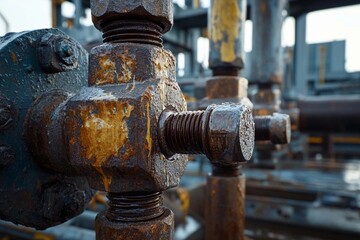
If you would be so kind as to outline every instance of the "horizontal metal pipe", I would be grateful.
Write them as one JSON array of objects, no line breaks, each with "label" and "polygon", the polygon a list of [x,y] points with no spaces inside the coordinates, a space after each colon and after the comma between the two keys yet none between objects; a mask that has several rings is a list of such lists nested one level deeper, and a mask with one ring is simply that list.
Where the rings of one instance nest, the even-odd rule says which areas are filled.
[{"label": "horizontal metal pipe", "polygon": [[360,133],[360,96],[356,95],[352,96],[346,95],[348,96],[331,96],[321,97],[323,96],[301,98],[298,102],[299,114],[299,129],[301,132],[316,133]]}]

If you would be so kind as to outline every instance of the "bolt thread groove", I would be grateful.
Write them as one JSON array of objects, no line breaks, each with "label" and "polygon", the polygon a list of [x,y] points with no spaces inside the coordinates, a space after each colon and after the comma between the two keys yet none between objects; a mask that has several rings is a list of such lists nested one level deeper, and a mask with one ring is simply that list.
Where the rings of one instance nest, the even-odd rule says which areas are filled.
[{"label": "bolt thread groove", "polygon": [[166,123],[165,130],[165,139],[168,146],[171,151],[182,154],[200,154],[204,153],[204,147],[202,137],[204,133],[203,126],[203,121],[204,111],[189,111],[187,112],[175,113],[171,115],[168,119]]},{"label": "bolt thread groove", "polygon": [[162,47],[162,28],[156,23],[139,19],[121,19],[117,20],[113,20],[105,22],[101,25],[103,33],[103,41],[113,43],[134,43],[149,44],[157,46]]},{"label": "bolt thread groove", "polygon": [[217,67],[212,69],[213,76],[238,76],[239,74],[239,69],[238,69],[234,67]]},{"label": "bolt thread groove", "polygon": [[268,117],[256,117],[254,118],[255,126],[255,140],[258,141],[270,140],[270,125],[271,119]]},{"label": "bolt thread groove", "polygon": [[155,193],[130,193],[126,194],[122,193],[108,193],[108,205],[109,207],[107,211],[106,216],[110,221],[135,222],[140,221],[144,221],[156,218],[163,214],[162,196],[160,191]]}]

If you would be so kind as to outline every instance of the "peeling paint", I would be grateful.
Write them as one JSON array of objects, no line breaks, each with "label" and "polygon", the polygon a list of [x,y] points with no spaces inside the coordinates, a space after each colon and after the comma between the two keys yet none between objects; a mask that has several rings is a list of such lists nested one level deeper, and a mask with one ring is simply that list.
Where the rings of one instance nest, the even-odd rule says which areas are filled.
[{"label": "peeling paint", "polygon": [[236,60],[236,50],[235,41],[239,34],[240,27],[239,22],[241,21],[235,21],[234,19],[241,19],[241,14],[237,0],[214,0],[212,9],[211,18],[212,22],[210,32],[210,37],[213,42],[220,42],[220,47],[221,61],[226,62],[232,62]]},{"label": "peeling paint", "polygon": [[119,83],[128,83],[131,79],[135,79],[136,65],[136,60],[130,56],[129,56],[127,52],[124,53],[119,55],[119,57],[121,60],[121,71],[117,74],[117,78]]},{"label": "peeling paint", "polygon": [[116,71],[116,67],[115,62],[112,61],[108,55],[104,55],[99,58],[100,72],[99,69],[96,73],[95,80],[95,85],[113,84],[115,81]]},{"label": "peeling paint", "polygon": [[174,64],[171,58],[169,58],[169,55],[163,52],[157,52],[156,51],[154,65],[157,77],[161,77],[168,78],[169,76],[169,69],[171,69]]},{"label": "peeling paint", "polygon": [[94,105],[88,108],[82,109],[80,113],[83,124],[80,130],[80,142],[85,159],[93,159],[94,161],[91,165],[102,175],[105,190],[108,191],[111,183],[112,177],[102,169],[103,163],[112,157],[117,156],[120,150],[126,143],[128,139],[128,128],[125,119],[129,118],[134,107],[126,103],[108,102],[99,101]]}]

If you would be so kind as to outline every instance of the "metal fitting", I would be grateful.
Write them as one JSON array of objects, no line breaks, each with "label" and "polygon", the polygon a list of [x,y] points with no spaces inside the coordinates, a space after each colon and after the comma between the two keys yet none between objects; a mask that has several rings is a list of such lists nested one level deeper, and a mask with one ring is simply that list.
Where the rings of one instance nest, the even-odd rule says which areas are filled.
[{"label": "metal fitting", "polygon": [[162,151],[166,157],[171,158],[175,153],[188,154],[194,154],[198,153],[205,154],[210,160],[214,164],[229,166],[237,165],[250,160],[254,146],[254,123],[250,109],[244,105],[227,104],[221,105],[210,105],[205,111],[183,112],[178,113],[169,111],[164,111],[160,117],[158,130],[159,142]]},{"label": "metal fitting", "polygon": [[[55,121],[53,126],[48,125],[55,116],[51,110],[56,108],[55,104],[61,104],[70,96],[64,95],[51,95],[52,91],[57,88],[57,92],[78,92],[86,83],[88,68],[87,52],[80,44],[57,29],[43,29],[12,34],[0,38],[0,73],[0,144],[0,190],[1,194],[0,205],[1,219],[37,229],[44,229],[64,222],[78,215],[85,209],[93,194],[89,187],[86,179],[70,174],[69,169],[63,174],[54,173],[55,168],[50,170],[44,166],[50,166],[49,157],[40,154],[47,151],[46,144],[52,143],[55,147],[54,152],[49,155],[63,156],[59,150],[63,147],[54,134],[47,135],[47,127],[54,128],[56,124],[61,130],[61,124]],[[56,74],[49,74],[44,72],[39,60],[56,60],[65,66],[72,65],[72,54],[78,55],[77,62],[78,68]],[[40,104],[35,113],[32,107],[43,100],[44,93],[48,93],[48,103]],[[39,120],[32,128],[28,125],[32,118]],[[37,142],[39,135],[45,136],[42,140]],[[49,39],[49,47],[45,41]],[[62,60],[57,60],[59,55]],[[72,48],[67,48],[68,44]],[[39,165],[43,161],[44,165]]]},{"label": "metal fitting", "polygon": [[123,221],[112,221],[106,216],[104,212],[99,214],[96,218],[96,239],[104,240],[125,239],[159,239],[163,240],[174,239],[174,215],[172,211],[165,207],[163,213],[158,217],[154,218],[144,221],[135,221],[131,222]]},{"label": "metal fitting", "polygon": [[73,70],[79,67],[79,63],[78,59],[79,55],[79,51],[74,43],[69,39],[63,35],[57,35],[50,33],[43,35],[38,50],[38,58],[40,65],[44,72],[49,73],[55,73]]},{"label": "metal fitting", "polygon": [[269,116],[257,116],[254,118],[255,126],[255,141],[263,141],[270,140],[274,144],[286,144],[290,143],[291,137],[291,124],[289,115],[285,114],[274,113]]},{"label": "metal fitting", "polygon": [[0,145],[0,169],[5,167],[9,165],[14,161],[15,157],[15,153],[10,146]]},{"label": "metal fitting", "polygon": [[[92,17],[95,27],[104,33],[104,42],[108,42],[108,35],[116,35],[116,37],[120,42],[123,32],[117,30],[119,26],[125,26],[130,29],[139,29],[143,26],[149,26],[154,23],[159,26],[159,33],[164,33],[170,30],[173,23],[173,10],[172,1],[165,1],[161,0],[149,1],[138,0],[126,1],[104,0],[101,1],[97,0],[91,0],[91,7]],[[138,34],[134,33],[132,36],[133,39],[141,40],[146,34],[152,34],[153,30],[149,29],[145,31],[138,32]]]}]

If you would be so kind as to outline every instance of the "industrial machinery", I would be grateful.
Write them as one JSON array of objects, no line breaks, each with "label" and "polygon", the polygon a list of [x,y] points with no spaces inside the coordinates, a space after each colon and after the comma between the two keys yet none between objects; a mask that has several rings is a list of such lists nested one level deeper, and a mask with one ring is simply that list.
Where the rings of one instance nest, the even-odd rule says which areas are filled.
[{"label": "industrial machinery", "polygon": [[[331,89],[304,79],[303,35],[307,12],[333,7],[357,4],[358,1],[347,0],[335,2],[318,0],[308,3],[296,0],[210,0],[208,9],[201,7],[201,0],[188,1],[181,7],[170,0],[156,1],[71,0],[75,7],[73,18],[64,18],[61,9],[64,1],[52,0],[52,26],[57,28],[5,34],[0,41],[0,239],[56,239],[60,240],[125,239],[270,239],[359,239],[360,233],[359,150],[360,97],[356,91],[357,80],[348,81],[350,87],[341,88],[341,93],[356,93],[339,96],[297,96],[307,90],[321,94]],[[286,14],[296,17],[296,40],[294,62],[283,64],[281,41],[282,24]],[[253,50],[250,58],[244,59],[245,20],[251,18],[253,25]],[[200,37],[209,39],[209,69],[197,60]],[[83,26],[80,20],[90,7],[94,26]]]}]

